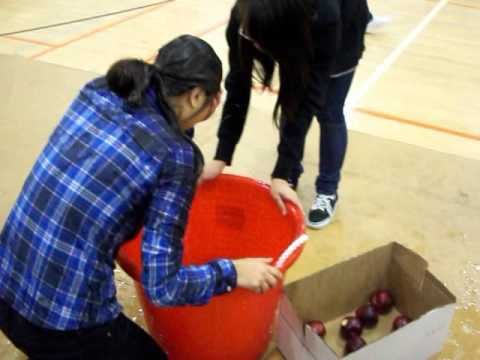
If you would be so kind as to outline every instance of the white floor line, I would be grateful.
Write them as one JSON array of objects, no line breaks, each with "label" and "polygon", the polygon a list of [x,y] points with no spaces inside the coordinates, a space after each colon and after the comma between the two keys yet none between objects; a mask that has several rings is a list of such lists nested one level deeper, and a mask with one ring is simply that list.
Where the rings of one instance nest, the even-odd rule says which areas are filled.
[{"label": "white floor line", "polygon": [[350,124],[352,112],[358,105],[360,101],[363,97],[370,89],[395,62],[400,56],[413,42],[443,8],[447,5],[449,0],[441,0],[406,37],[387,57],[376,69],[374,73],[367,79],[355,93],[351,94],[347,99],[344,111],[347,119],[347,124]]}]

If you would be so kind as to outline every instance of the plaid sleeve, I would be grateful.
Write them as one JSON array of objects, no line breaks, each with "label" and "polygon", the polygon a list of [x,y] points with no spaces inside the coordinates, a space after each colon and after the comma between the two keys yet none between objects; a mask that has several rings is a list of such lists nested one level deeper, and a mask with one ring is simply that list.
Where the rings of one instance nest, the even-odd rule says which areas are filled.
[{"label": "plaid sleeve", "polygon": [[223,293],[230,290],[236,285],[236,272],[233,264],[230,260],[220,259],[201,266],[182,266],[183,247],[182,240],[193,194],[194,182],[193,169],[188,160],[193,154],[178,150],[173,159],[169,160],[153,195],[152,201],[146,215],[142,251],[143,263],[142,282],[148,297],[154,304],[166,306],[182,305],[186,304],[199,305],[207,303],[213,295]]}]

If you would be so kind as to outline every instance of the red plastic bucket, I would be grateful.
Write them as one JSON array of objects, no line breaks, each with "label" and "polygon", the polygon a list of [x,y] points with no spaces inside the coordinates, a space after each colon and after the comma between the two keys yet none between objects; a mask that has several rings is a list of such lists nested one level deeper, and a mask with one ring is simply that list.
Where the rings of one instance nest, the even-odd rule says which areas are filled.
[{"label": "red plastic bucket", "polygon": [[[263,294],[256,294],[250,291],[238,288],[228,294],[215,297],[205,306],[159,307],[152,304],[148,301],[139,282],[141,271],[141,233],[136,238],[127,242],[120,248],[117,259],[122,268],[136,281],[136,286],[149,332],[168,353],[171,360],[256,360],[263,354],[271,338],[271,331],[281,292],[281,285]],[[272,199],[269,188],[266,184],[247,178],[230,175],[222,175],[213,181],[206,182],[198,188],[189,216],[189,221],[184,240],[184,264],[201,264],[215,258],[270,257],[281,260],[281,271],[286,271],[299,256],[303,248],[302,242],[297,241],[293,247],[289,246],[304,234],[304,223],[301,211],[293,204],[288,203],[288,214],[283,216]]]}]

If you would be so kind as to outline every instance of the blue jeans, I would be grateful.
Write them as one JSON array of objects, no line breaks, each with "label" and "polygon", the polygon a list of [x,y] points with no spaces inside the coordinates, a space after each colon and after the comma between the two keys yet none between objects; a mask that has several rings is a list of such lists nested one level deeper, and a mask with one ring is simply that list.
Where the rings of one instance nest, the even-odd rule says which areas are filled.
[{"label": "blue jeans", "polygon": [[[341,175],[341,171],[343,164],[347,148],[348,138],[345,118],[343,110],[346,98],[353,80],[354,72],[339,77],[330,79],[325,107],[315,115],[320,126],[320,138],[319,173],[315,184],[317,193],[330,194],[336,194]],[[300,162],[292,175],[293,181],[297,180],[303,172],[303,168]]]}]

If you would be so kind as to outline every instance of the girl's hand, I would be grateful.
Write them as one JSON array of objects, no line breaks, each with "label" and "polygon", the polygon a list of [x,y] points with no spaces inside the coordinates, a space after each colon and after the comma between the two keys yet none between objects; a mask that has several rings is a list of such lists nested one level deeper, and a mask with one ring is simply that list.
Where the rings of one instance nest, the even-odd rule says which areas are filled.
[{"label": "girl's hand", "polygon": [[282,280],[283,276],[280,270],[270,264],[272,260],[271,258],[242,258],[244,259],[232,260],[237,272],[237,286],[251,290],[259,293],[263,293],[276,286],[278,282]]},{"label": "girl's hand", "polygon": [[291,188],[286,180],[278,178],[273,178],[271,181],[271,194],[281,211],[283,215],[286,215],[287,209],[285,204],[285,200],[289,200],[296,204],[303,213],[301,202],[300,202],[297,193]]},{"label": "girl's hand", "polygon": [[199,181],[201,182],[215,179],[217,176],[221,174],[226,166],[226,162],[219,160],[213,160],[205,165],[201,176]]}]

